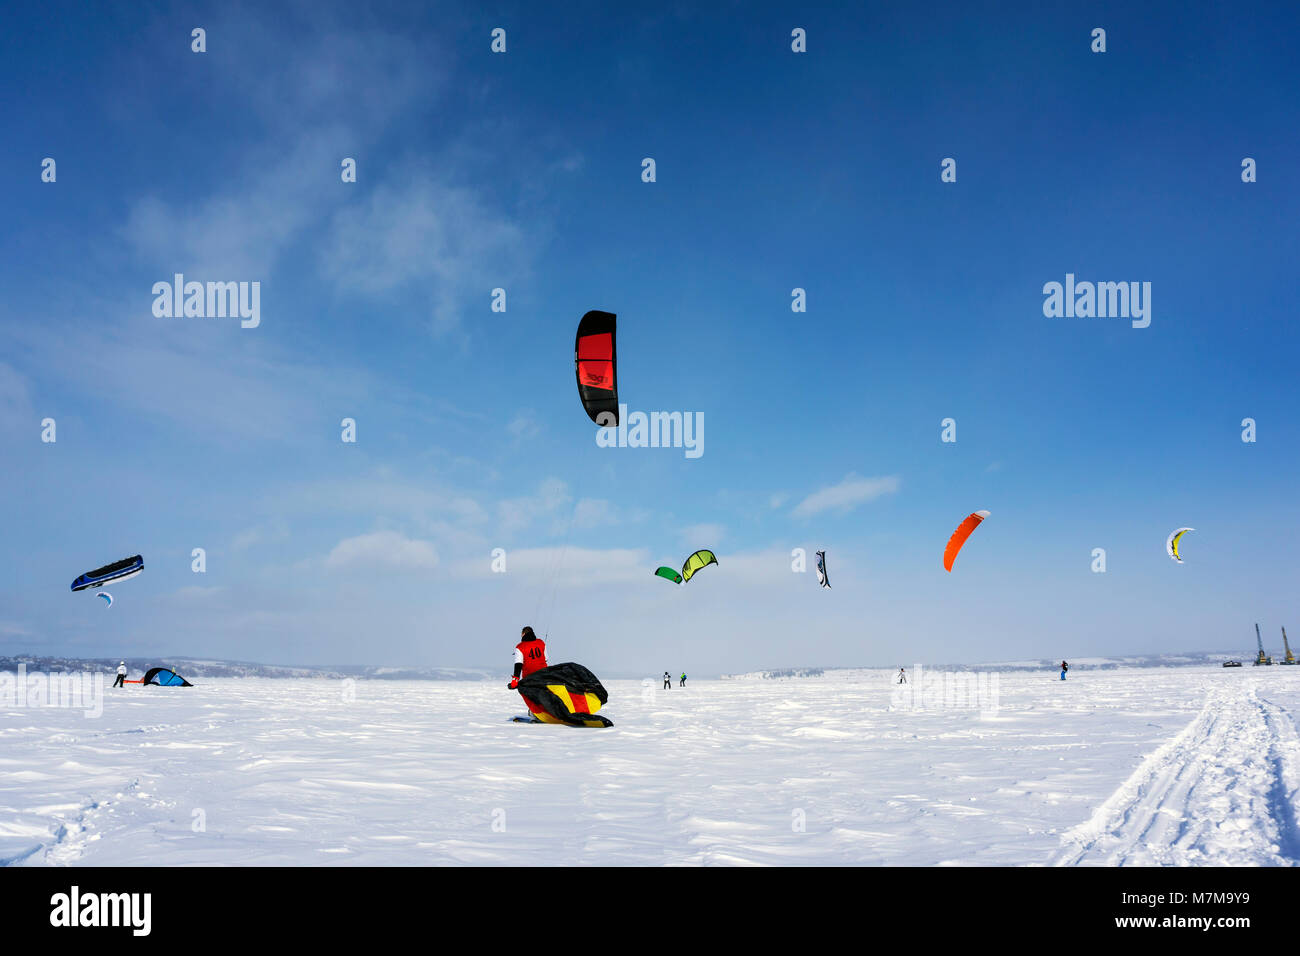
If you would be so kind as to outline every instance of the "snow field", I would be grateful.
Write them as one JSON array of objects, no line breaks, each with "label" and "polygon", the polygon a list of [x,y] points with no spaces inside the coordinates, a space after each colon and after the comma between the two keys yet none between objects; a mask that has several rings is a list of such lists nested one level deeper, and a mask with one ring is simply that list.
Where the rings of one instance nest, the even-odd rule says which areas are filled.
[{"label": "snow field", "polygon": [[1294,864],[1300,856],[1296,824],[1300,774],[1300,668],[1221,669],[1182,667],[1088,671],[998,674],[996,714],[960,706],[910,709],[894,681],[896,670],[780,680],[694,680],[665,692],[658,682],[609,681],[608,730],[510,724],[521,702],[499,682],[207,679],[192,688],[110,689],[100,718],[63,708],[0,707],[0,862],[12,864],[420,865],[521,863],[536,854],[572,864],[820,864],[953,865]]}]

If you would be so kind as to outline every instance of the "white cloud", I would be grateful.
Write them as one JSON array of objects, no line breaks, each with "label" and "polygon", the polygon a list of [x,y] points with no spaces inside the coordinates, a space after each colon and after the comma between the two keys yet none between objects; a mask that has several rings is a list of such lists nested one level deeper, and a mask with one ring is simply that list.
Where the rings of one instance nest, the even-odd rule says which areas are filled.
[{"label": "white cloud", "polygon": [[523,410],[507,425],[507,430],[516,441],[532,438],[541,432],[541,424],[531,410]]},{"label": "white cloud", "polygon": [[[116,322],[105,328],[82,326],[73,345],[16,324],[0,325],[0,344],[29,348],[33,367],[39,367],[60,386],[75,391],[86,390],[109,405],[154,419],[169,419],[191,431],[238,438],[282,441],[288,436],[311,434],[320,418],[319,404],[325,401],[341,404],[365,393],[370,384],[364,371],[341,375],[338,370],[312,365],[242,333],[237,324],[223,333],[215,326],[189,326],[158,319],[115,316]],[[147,313],[149,297],[141,296],[142,307]]]},{"label": "white cloud", "polygon": [[[645,550],[623,549],[594,549],[571,547],[507,549],[505,576],[511,580],[522,579],[532,584],[545,583],[550,586],[583,587],[614,583],[646,582],[652,569]],[[495,578],[500,576],[491,570],[489,559],[485,558],[463,562],[457,570],[463,577]]]},{"label": "white cloud", "polygon": [[232,551],[241,551],[251,547],[262,539],[262,530],[258,527],[252,527],[238,533],[233,537],[230,547]]},{"label": "white cloud", "polygon": [[486,521],[487,515],[482,506],[469,494],[443,488],[430,477],[405,479],[385,471],[362,477],[325,479],[292,485],[265,499],[263,505],[278,514],[299,512],[379,515],[409,521],[428,523],[445,520],[463,526],[477,526]]},{"label": "white cloud", "polygon": [[326,560],[326,566],[332,570],[355,566],[372,566],[377,565],[402,570],[427,570],[438,566],[438,556],[433,546],[428,542],[408,538],[395,531],[380,531],[345,539],[335,546]]},{"label": "white cloud", "polygon": [[534,495],[504,499],[497,504],[500,527],[504,533],[512,533],[528,527],[540,518],[558,516],[565,512],[571,500],[566,483],[558,479],[551,478],[543,481]]},{"label": "white cloud", "polygon": [[574,527],[582,529],[588,529],[618,523],[612,503],[604,499],[580,499],[575,506],[573,521]]},{"label": "white cloud", "polygon": [[191,585],[179,588],[170,595],[171,599],[176,602],[187,603],[204,603],[222,596],[227,590],[225,586],[205,587]]},{"label": "white cloud", "polygon": [[277,516],[268,523],[251,526],[235,534],[230,542],[230,550],[236,552],[243,551],[258,545],[263,545],[288,539],[290,533],[287,522],[281,517]]},{"label": "white cloud", "polygon": [[681,540],[683,545],[692,549],[715,549],[720,545],[725,535],[725,529],[722,525],[715,523],[701,523],[683,529],[681,533]]},{"label": "white cloud", "polygon": [[[187,273],[186,280],[214,280],[267,281],[283,246],[308,223],[311,205],[301,183],[293,183],[280,167],[278,175],[247,186],[246,194],[222,195],[195,202],[171,204],[156,197],[145,197],[134,204],[121,228],[122,237],[142,259],[155,267],[155,281],[171,281],[173,272]],[[292,168],[308,157],[299,154],[288,161]]]},{"label": "white cloud", "polygon": [[527,257],[521,228],[500,211],[491,209],[475,192],[418,175],[404,180],[400,188],[380,183],[362,200],[335,213],[319,264],[323,275],[341,287],[369,296],[417,286],[427,295],[433,330],[439,335],[459,328],[461,312],[477,296],[479,310],[487,315],[489,290],[518,276]]},{"label": "white cloud", "polygon": [[15,429],[26,427],[34,430],[38,426],[39,421],[33,409],[29,387],[25,378],[16,370],[7,364],[0,362],[0,428]]},{"label": "white cloud", "polygon": [[281,254],[302,237],[321,234],[327,211],[358,187],[340,182],[341,158],[358,158],[362,181],[372,181],[384,164],[367,165],[361,145],[375,143],[393,124],[404,121],[420,103],[435,99],[444,86],[446,71],[426,40],[335,22],[327,10],[315,11],[287,44],[282,24],[273,16],[237,15],[239,23],[209,24],[213,35],[239,35],[240,43],[222,53],[229,68],[213,73],[214,95],[241,102],[271,133],[228,154],[225,142],[214,145],[217,155],[229,156],[229,172],[206,193],[142,197],[130,207],[121,230],[122,239],[145,261],[158,265],[158,280],[170,279],[170,271],[187,271],[195,279],[268,280]]},{"label": "white cloud", "polygon": [[808,517],[829,511],[842,514],[849,512],[861,504],[898,491],[900,480],[897,476],[862,478],[851,474],[839,483],[819,490],[809,495],[794,508],[791,514],[795,517]]},{"label": "white cloud", "polygon": [[498,504],[500,530],[504,533],[513,533],[526,529],[542,519],[551,519],[550,534],[564,535],[573,529],[589,529],[619,523],[613,503],[604,499],[585,498],[574,501],[565,482],[552,478],[543,482],[535,495],[501,500]]}]

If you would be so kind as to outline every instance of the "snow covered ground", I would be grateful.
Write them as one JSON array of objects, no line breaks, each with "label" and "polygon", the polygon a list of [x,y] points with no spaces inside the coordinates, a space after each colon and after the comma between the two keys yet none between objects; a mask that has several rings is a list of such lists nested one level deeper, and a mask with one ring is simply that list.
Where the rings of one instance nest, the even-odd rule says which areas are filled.
[{"label": "snow covered ground", "polygon": [[15,864],[513,864],[543,860],[576,864],[897,864],[930,865],[1294,864],[1300,860],[1300,737],[1300,667],[1152,668],[1072,672],[1065,683],[1054,672],[998,674],[995,713],[933,684],[917,710],[885,671],[782,680],[691,681],[686,689],[610,681],[609,730],[511,724],[505,719],[523,708],[502,682],[344,681],[302,679],[207,679],[191,689],[130,688],[107,692],[102,717],[72,709],[0,705],[0,862]]}]

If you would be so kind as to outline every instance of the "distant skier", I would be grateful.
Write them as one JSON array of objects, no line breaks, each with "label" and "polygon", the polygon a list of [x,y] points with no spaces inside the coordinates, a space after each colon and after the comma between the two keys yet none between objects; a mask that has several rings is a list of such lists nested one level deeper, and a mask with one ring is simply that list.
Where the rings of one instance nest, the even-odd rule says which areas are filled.
[{"label": "distant skier", "polygon": [[524,626],[521,632],[521,639],[515,649],[513,676],[509,684],[509,689],[517,689],[520,679],[548,666],[546,656],[545,642],[537,637],[530,626]]},{"label": "distant skier", "polygon": [[117,675],[113,687],[124,687],[124,682],[127,672],[127,668],[124,661],[119,663],[116,673]]},{"label": "distant skier", "polygon": [[671,689],[671,677],[669,672],[665,670],[663,677],[664,685],[664,689]]},{"label": "distant skier", "polygon": [[1069,668],[1068,662],[1062,660],[1061,667],[1060,680],[1066,680],[1066,674]]},{"label": "distant skier", "polygon": [[687,679],[687,675],[683,672],[680,677],[679,687],[684,687],[686,679]]},{"label": "distant skier", "polygon": [[904,668],[900,667],[897,684],[906,684],[907,682],[906,676]]}]

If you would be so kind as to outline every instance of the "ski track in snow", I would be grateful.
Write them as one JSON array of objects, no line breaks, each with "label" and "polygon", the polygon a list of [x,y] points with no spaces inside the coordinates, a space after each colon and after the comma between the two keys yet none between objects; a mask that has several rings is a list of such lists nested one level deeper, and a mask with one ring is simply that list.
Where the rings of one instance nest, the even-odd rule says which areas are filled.
[{"label": "ski track in snow", "polygon": [[537,855],[578,865],[896,865],[1295,864],[1300,858],[1297,805],[1300,788],[1300,667],[1241,673],[1190,667],[1122,670],[1000,675],[998,713],[897,707],[895,670],[803,679],[702,681],[668,691],[634,681],[609,681],[611,730],[509,723],[520,702],[495,682],[335,681],[316,679],[210,679],[192,688],[108,690],[101,718],[70,709],[0,707],[0,865],[341,865],[514,864]]},{"label": "ski track in snow", "polygon": [[1292,716],[1286,709],[1259,696],[1257,681],[1250,680],[1244,687],[1215,689],[1186,728],[1151,754],[1089,820],[1065,833],[1056,865],[1273,865],[1292,866],[1300,862],[1300,835],[1297,831],[1296,808],[1300,793],[1300,742]]}]

